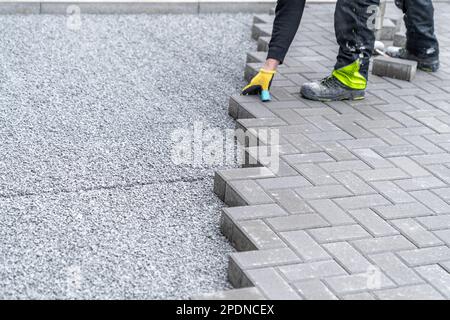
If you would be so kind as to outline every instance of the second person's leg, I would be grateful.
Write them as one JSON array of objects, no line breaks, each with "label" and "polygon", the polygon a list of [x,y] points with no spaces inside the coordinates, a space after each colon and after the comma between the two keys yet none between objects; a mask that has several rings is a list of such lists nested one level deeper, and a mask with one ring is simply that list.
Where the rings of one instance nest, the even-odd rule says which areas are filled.
[{"label": "second person's leg", "polygon": [[434,8],[431,0],[396,0],[395,3],[404,12],[404,19],[407,30],[407,41],[406,48],[399,51],[397,55],[392,55],[404,59],[414,60],[418,62],[418,68],[427,71],[437,71],[439,67],[439,46],[434,29]]}]

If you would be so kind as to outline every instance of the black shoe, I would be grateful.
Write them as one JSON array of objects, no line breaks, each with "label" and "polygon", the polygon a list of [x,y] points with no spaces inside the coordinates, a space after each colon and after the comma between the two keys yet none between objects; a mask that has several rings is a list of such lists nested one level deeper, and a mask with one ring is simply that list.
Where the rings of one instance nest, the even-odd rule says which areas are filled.
[{"label": "black shoe", "polygon": [[388,55],[395,58],[417,61],[418,65],[417,66],[418,69],[428,72],[434,72],[438,71],[440,64],[438,55],[418,56],[408,51],[407,49],[401,48],[400,50],[393,52],[388,52]]},{"label": "black shoe", "polygon": [[325,102],[333,101],[348,100],[360,100],[364,99],[365,94],[365,90],[359,90],[350,88],[341,83],[337,78],[333,76],[328,77],[318,81],[303,84],[300,91],[302,96],[307,99]]}]

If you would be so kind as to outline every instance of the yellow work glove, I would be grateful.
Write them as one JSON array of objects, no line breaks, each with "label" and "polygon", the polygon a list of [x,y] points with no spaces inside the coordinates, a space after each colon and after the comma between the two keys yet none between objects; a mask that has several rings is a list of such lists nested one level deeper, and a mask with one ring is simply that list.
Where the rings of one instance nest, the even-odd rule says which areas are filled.
[{"label": "yellow work glove", "polygon": [[269,90],[274,76],[277,71],[271,71],[263,69],[260,69],[259,73],[252,79],[248,85],[243,88],[242,93],[244,95],[254,95],[259,94],[261,99],[263,102],[272,100],[271,98]]}]

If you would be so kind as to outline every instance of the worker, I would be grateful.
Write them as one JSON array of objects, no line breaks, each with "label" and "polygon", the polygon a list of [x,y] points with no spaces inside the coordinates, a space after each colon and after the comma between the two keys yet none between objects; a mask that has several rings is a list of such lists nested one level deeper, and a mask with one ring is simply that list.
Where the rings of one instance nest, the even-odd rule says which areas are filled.
[{"label": "worker", "polygon": [[[373,16],[374,12],[373,8],[379,6],[380,0],[337,0],[334,18],[336,40],[339,45],[339,51],[334,69],[330,75],[321,80],[303,84],[300,91],[304,98],[321,101],[354,100],[364,99],[368,77],[369,63],[373,52],[375,39]],[[259,72],[242,91],[242,94],[260,94],[262,100],[267,102],[271,99],[269,90],[278,66],[282,63],[293,40],[300,24],[305,5],[305,0],[278,0],[276,8],[272,35],[269,45],[267,59]],[[396,0],[395,4],[403,11],[405,24],[407,29],[407,39],[406,48],[398,51],[395,57],[417,61],[419,69],[431,72],[437,71],[439,67],[439,46],[434,31],[434,8],[431,0]]]}]

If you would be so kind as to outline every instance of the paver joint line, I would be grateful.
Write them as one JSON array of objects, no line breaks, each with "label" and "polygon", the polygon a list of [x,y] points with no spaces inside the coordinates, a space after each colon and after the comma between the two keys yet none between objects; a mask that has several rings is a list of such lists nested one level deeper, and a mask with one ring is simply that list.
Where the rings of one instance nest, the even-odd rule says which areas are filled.
[{"label": "paver joint line", "polygon": [[[218,175],[223,186],[241,195],[239,207],[232,218],[228,209],[224,209],[225,230],[246,230],[246,243],[241,242],[237,248],[252,248],[251,253],[233,254],[230,259],[230,278],[235,286],[252,286],[267,298],[280,297],[287,299],[395,299],[450,298],[450,84],[450,55],[441,55],[441,70],[436,73],[417,72],[413,81],[411,70],[403,70],[410,82],[370,75],[366,99],[361,102],[334,102],[326,104],[302,99],[297,92],[303,81],[324,77],[334,63],[337,46],[332,42],[322,43],[321,39],[334,39],[332,24],[324,25],[317,21],[329,21],[334,7],[322,5],[303,18],[302,26],[283,65],[273,81],[273,101],[263,104],[255,97],[233,95],[230,100],[229,114],[237,120],[252,118],[252,121],[239,121],[239,128],[252,131],[265,125],[280,129],[281,159],[285,165],[281,173],[259,158],[254,147],[247,152],[276,177],[249,177],[247,169],[235,170],[232,177],[225,172]],[[254,18],[252,35],[258,42],[258,52],[249,53],[245,73],[247,81],[255,74],[264,60],[273,20],[272,15],[259,15]],[[444,53],[450,49],[450,28],[443,13],[450,10],[450,3],[437,3],[436,28]],[[242,191],[240,179],[246,179],[246,189],[252,196]],[[255,208],[262,203],[267,203],[259,215]],[[236,205],[236,197],[230,197],[230,202],[226,204]],[[394,5],[388,2],[388,10],[394,11]],[[263,123],[263,118],[270,118],[270,122]]]}]

